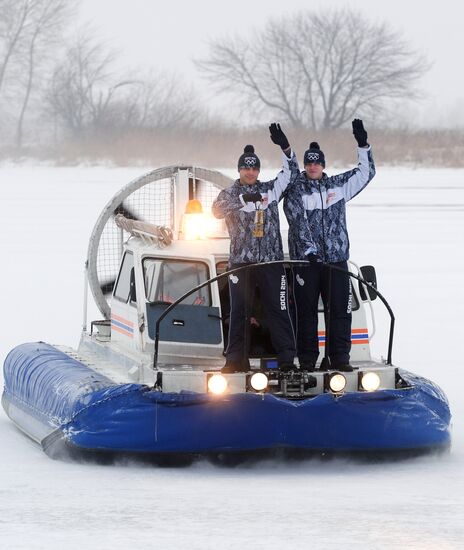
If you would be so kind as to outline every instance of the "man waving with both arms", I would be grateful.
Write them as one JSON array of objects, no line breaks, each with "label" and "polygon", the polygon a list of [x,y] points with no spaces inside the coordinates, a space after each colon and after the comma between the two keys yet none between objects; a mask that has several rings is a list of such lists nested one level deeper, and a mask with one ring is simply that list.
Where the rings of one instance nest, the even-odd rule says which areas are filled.
[{"label": "man waving with both arms", "polygon": [[362,120],[354,119],[352,123],[353,133],[358,145],[358,165],[354,169],[330,177],[324,172],[325,157],[317,142],[312,142],[304,155],[304,169],[293,184],[289,186],[284,199],[284,210],[289,223],[289,248],[291,260],[309,260],[309,267],[295,267],[293,282],[297,323],[297,353],[301,369],[313,371],[319,354],[318,329],[318,301],[321,294],[325,311],[330,311],[330,320],[326,319],[327,328],[326,333],[330,364],[324,363],[324,367],[342,371],[353,371],[349,363],[351,346],[351,279],[347,274],[324,266],[322,262],[346,270],[349,256],[349,241],[346,220],[346,203],[363,190],[375,175],[375,165]]}]

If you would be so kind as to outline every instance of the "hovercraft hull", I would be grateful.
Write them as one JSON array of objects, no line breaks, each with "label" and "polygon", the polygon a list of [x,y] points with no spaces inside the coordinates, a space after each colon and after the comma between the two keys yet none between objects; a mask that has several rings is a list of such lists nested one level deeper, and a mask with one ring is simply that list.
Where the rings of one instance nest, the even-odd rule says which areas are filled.
[{"label": "hovercraft hull", "polygon": [[338,396],[326,393],[308,399],[290,400],[270,394],[240,393],[218,397],[199,393],[164,393],[139,384],[118,384],[48,344],[35,343],[18,346],[5,359],[3,405],[9,417],[26,433],[41,444],[46,453],[54,457],[64,447],[84,450],[148,454],[179,453],[208,453],[284,449],[335,452],[365,452],[400,451],[443,448],[450,445],[450,413],[446,396],[434,383],[406,372],[401,374],[412,386],[402,389],[348,393]]}]

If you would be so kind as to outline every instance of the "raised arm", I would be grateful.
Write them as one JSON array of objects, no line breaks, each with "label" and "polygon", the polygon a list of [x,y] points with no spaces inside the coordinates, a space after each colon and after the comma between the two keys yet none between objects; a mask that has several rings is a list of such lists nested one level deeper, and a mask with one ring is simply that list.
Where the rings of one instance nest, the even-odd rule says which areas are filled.
[{"label": "raised arm", "polygon": [[271,140],[282,148],[282,169],[277,176],[272,182],[272,186],[268,192],[268,201],[269,203],[273,201],[279,202],[283,194],[286,190],[288,186],[292,184],[299,175],[299,166],[295,155],[291,148],[286,136],[278,123],[272,123],[269,128]]},{"label": "raised arm", "polygon": [[358,194],[372,180],[376,173],[374,160],[370,146],[367,141],[367,133],[364,128],[362,120],[358,119],[354,119],[352,123],[353,131],[354,136],[358,144],[358,166],[355,168],[331,179],[333,187],[342,187],[343,194],[346,202],[350,200]]}]

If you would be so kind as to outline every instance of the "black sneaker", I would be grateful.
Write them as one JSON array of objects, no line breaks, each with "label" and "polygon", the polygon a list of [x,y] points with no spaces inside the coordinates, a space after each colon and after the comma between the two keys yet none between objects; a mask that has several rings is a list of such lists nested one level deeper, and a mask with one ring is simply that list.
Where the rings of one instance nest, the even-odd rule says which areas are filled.
[{"label": "black sneaker", "polygon": [[297,369],[293,362],[287,361],[282,361],[284,362],[279,362],[278,367],[280,371],[280,372],[287,373],[292,371],[296,371]]},{"label": "black sneaker", "polygon": [[248,365],[232,362],[226,362],[226,363],[223,368],[222,366],[221,373],[227,373],[247,372],[250,370]]},{"label": "black sneaker", "polygon": [[333,370],[341,372],[353,372],[354,369],[353,368],[349,363],[340,363],[336,364],[333,364],[331,368],[331,370]]},{"label": "black sneaker", "polygon": [[300,363],[300,370],[303,371],[310,372],[314,372],[315,370],[315,363],[305,361]]}]

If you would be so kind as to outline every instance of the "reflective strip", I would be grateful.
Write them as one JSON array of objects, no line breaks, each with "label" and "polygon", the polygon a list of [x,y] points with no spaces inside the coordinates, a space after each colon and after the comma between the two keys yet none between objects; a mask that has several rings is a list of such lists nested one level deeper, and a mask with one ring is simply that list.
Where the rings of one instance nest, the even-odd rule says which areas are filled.
[{"label": "reflective strip", "polygon": [[112,314],[111,318],[124,324],[132,328],[134,327],[134,324],[130,321],[118,315],[114,314]]},{"label": "reflective strip", "polygon": [[111,324],[111,328],[117,332],[130,337],[133,338],[133,334],[134,330],[133,328],[134,324],[132,322],[112,313]]},{"label": "reflective strip", "polygon": [[126,330],[118,327],[116,324],[112,323],[112,330],[113,330],[127,336],[131,338],[133,338],[133,333]]},{"label": "reflective strip", "polygon": [[[352,329],[351,334],[351,340],[352,344],[369,344],[369,339],[367,327],[363,329]],[[326,338],[325,331],[318,331],[318,336],[319,346],[324,347]]]}]

